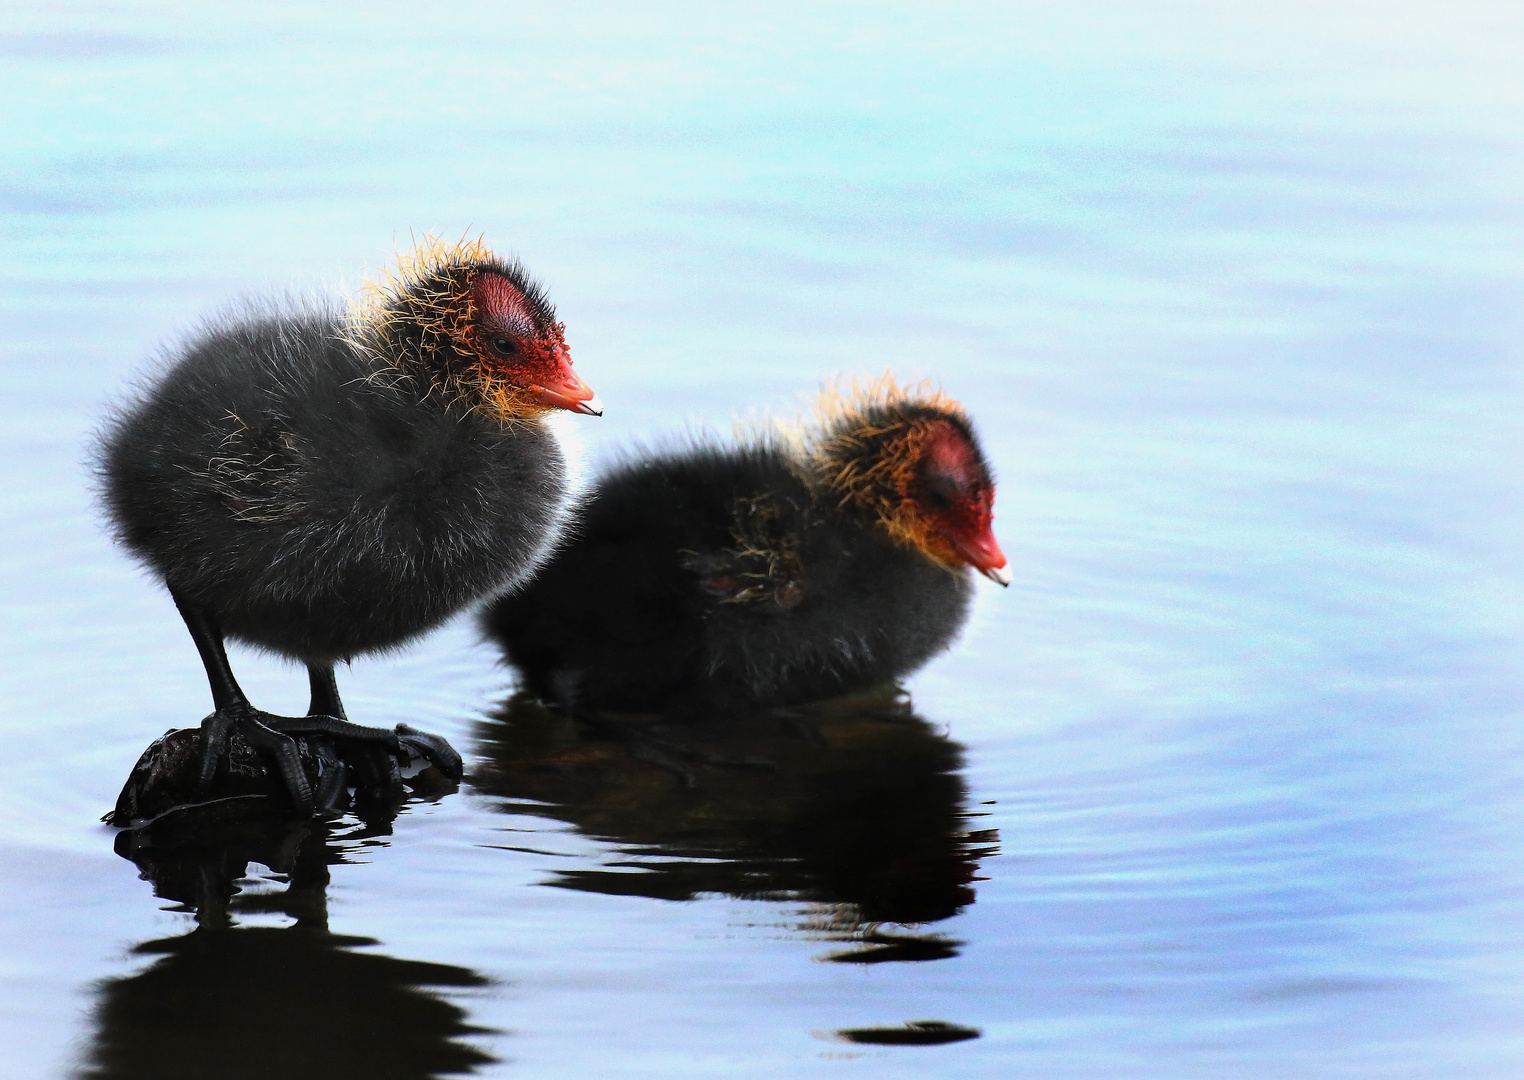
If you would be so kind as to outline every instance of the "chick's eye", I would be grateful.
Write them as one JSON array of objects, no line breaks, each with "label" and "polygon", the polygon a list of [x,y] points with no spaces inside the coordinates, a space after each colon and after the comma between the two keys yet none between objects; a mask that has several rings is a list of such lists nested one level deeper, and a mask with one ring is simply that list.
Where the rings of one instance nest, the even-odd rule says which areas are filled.
[{"label": "chick's eye", "polygon": [[920,487],[920,497],[923,504],[929,510],[939,513],[945,512],[952,507],[962,494],[960,487],[953,479],[935,472],[931,472],[922,476]]},{"label": "chick's eye", "polygon": [[512,338],[501,335],[494,335],[489,340],[489,346],[496,354],[507,357],[515,355],[517,348],[516,344]]}]

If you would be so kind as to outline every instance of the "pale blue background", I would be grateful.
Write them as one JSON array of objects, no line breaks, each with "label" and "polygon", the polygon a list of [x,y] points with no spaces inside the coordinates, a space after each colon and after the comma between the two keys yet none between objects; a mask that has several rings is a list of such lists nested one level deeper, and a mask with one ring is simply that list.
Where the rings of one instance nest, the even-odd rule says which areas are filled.
[{"label": "pale blue background", "polygon": [[[90,504],[83,445],[103,405],[163,342],[233,296],[286,287],[351,287],[414,231],[479,232],[548,281],[578,364],[609,412],[579,425],[593,459],[636,436],[795,407],[826,373],[894,369],[937,378],[975,414],[1001,477],[997,528],[1016,577],[1009,591],[987,587],[964,643],[911,684],[917,708],[969,748],[968,782],[1003,838],[972,908],[937,929],[968,943],[956,960],[860,967],[814,963],[798,905],[625,899],[533,887],[556,870],[609,857],[570,833],[539,837],[558,857],[493,850],[505,821],[468,792],[401,820],[390,846],[334,873],[331,924],[396,956],[466,965],[498,981],[462,1000],[505,1076],[1507,1078],[1524,1071],[1524,701],[1520,494],[1524,8],[1508,3],[1154,4],[648,6],[457,4],[14,4],[0,14],[0,561],[4,798],[0,800],[0,1038],[9,1077],[65,1076],[89,1042],[94,981],[142,968],[132,944],[185,931],[95,824],[146,741],[208,708],[197,657],[166,598],[106,542]],[[373,724],[408,720],[459,740],[510,681],[462,621],[400,658],[362,661],[341,681],[353,715]],[[930,1017],[982,1028],[983,1038],[948,1047],[852,1050],[811,1033]],[[305,681],[272,661],[238,655],[240,676],[265,708],[298,709]]]}]

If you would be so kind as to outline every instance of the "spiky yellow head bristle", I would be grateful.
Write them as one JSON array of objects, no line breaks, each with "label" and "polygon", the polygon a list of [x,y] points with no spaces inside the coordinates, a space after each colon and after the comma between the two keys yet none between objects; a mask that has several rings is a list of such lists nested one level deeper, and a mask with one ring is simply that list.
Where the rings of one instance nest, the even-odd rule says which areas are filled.
[{"label": "spiky yellow head bristle", "polygon": [[546,412],[546,408],[484,366],[474,348],[478,311],[473,289],[479,267],[496,265],[496,257],[480,236],[452,241],[427,233],[410,250],[397,252],[394,265],[369,273],[345,318],[344,338],[379,360],[378,378],[395,378],[416,383],[424,397],[437,395],[447,403],[486,413],[506,423]]},{"label": "spiky yellow head bristle", "polygon": [[397,250],[394,265],[380,267],[368,272],[349,314],[350,320],[358,322],[386,318],[386,309],[400,297],[418,287],[431,275],[441,268],[453,264],[475,264],[492,260],[494,255],[481,236],[450,241],[430,233],[415,241],[411,250]]},{"label": "spiky yellow head bristle", "polygon": [[906,384],[901,384],[891,369],[876,376],[854,375],[840,377],[824,384],[812,407],[818,424],[823,430],[866,420],[869,413],[899,406],[918,406],[954,414],[966,420],[966,414],[958,402],[943,392],[939,385],[929,378]]},{"label": "spiky yellow head bristle", "polygon": [[918,466],[931,436],[952,426],[971,437],[972,426],[962,406],[929,380],[903,385],[888,371],[877,377],[855,376],[826,384],[814,405],[818,427],[808,446],[814,485],[838,505],[873,518],[893,539],[919,549],[937,561],[951,564],[956,561],[952,547],[931,530],[913,498]]}]

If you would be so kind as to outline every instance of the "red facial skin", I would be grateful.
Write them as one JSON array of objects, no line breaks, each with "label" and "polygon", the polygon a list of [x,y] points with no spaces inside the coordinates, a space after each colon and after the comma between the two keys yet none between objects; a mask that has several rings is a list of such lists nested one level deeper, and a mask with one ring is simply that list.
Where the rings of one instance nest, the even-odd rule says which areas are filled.
[{"label": "red facial skin", "polygon": [[538,317],[534,307],[514,283],[501,274],[485,271],[478,274],[472,285],[472,299],[478,314],[476,352],[493,376],[522,390],[533,404],[599,416],[603,408],[591,388],[574,372],[561,324],[548,324]]},{"label": "red facial skin", "polygon": [[974,449],[955,427],[940,426],[930,434],[924,447],[915,490],[916,502],[929,534],[949,546],[956,558],[1003,585],[1010,583],[1007,560],[993,534],[994,488]]}]

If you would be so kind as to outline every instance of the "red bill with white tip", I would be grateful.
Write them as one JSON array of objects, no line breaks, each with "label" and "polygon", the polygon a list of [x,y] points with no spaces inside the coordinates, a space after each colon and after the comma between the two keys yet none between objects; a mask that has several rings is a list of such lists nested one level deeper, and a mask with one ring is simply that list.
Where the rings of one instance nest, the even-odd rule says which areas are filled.
[{"label": "red bill with white tip", "polygon": [[982,532],[972,536],[954,539],[953,543],[968,564],[993,581],[1007,587],[1013,578],[1007,567],[1008,561],[990,529],[986,527]]},{"label": "red bill with white tip", "polygon": [[567,365],[562,368],[562,376],[557,382],[543,385],[531,385],[527,389],[536,401],[543,405],[588,415],[601,416],[603,411],[602,403],[592,389]]}]

